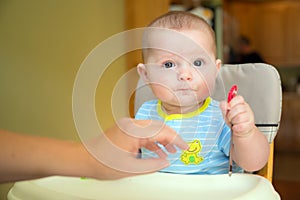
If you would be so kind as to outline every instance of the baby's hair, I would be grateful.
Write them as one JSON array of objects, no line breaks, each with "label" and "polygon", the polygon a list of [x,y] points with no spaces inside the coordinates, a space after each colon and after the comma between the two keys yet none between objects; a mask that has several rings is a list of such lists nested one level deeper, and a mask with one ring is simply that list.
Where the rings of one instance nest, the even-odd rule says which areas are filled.
[{"label": "baby's hair", "polygon": [[194,28],[200,24],[205,26],[205,28],[211,29],[212,34],[214,34],[214,32],[211,27],[206,21],[206,20],[201,17],[196,15],[189,12],[181,11],[171,11],[169,12],[164,14],[152,21],[148,26],[149,27],[157,27],[173,29],[178,30],[189,29]]},{"label": "baby's hair", "polygon": [[216,55],[216,48],[215,33],[211,26],[208,24],[206,20],[201,17],[196,15],[189,12],[181,11],[171,11],[157,18],[150,23],[147,27],[151,27],[164,28],[176,30],[180,31],[181,30],[192,30],[190,29],[202,31],[206,33],[211,37],[213,53]]}]

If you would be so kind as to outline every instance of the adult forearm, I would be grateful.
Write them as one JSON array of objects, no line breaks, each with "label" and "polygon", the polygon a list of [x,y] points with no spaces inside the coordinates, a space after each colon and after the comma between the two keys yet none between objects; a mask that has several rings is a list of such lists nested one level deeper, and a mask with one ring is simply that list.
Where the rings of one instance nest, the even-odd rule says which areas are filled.
[{"label": "adult forearm", "polygon": [[1,148],[0,165],[0,182],[5,182],[38,178],[53,175],[76,176],[93,176],[94,172],[89,164],[98,165],[98,170],[101,170],[101,164],[94,160],[92,156],[86,151],[82,144],[69,141],[63,141],[55,139],[11,133],[6,131],[0,131],[0,144]]}]

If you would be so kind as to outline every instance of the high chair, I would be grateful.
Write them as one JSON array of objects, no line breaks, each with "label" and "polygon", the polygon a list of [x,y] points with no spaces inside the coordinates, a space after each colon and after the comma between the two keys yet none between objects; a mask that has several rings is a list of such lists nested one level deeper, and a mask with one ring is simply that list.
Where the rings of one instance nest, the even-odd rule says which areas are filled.
[{"label": "high chair", "polygon": [[[215,90],[212,96],[214,100],[224,100],[231,86],[235,84],[238,85],[238,93],[243,96],[254,112],[256,125],[267,138],[270,145],[270,150],[269,159],[265,167],[258,171],[258,174],[263,176],[272,182],[273,166],[274,140],[275,137],[279,128],[281,113],[282,94],[280,77],[276,69],[271,65],[260,63],[256,63],[254,64],[243,64],[229,65],[227,64],[221,67],[219,74],[217,78]],[[138,88],[135,95],[135,104],[134,108],[135,114],[143,102],[156,98],[155,97],[149,87],[143,87],[144,83],[139,79]]]},{"label": "high chair", "polygon": [[[59,199],[68,199],[72,200],[77,199],[109,199],[113,200],[122,199],[141,199],[145,200],[154,199],[162,200],[169,199],[179,200],[189,197],[198,197],[202,199],[222,199],[226,200],[249,199],[279,200],[280,196],[274,189],[271,182],[261,176],[250,174],[234,174],[230,177],[226,174],[220,174],[212,176],[208,175],[191,175],[187,176],[179,174],[165,173],[154,173],[150,174],[125,178],[117,180],[98,180],[87,178],[54,176],[33,180],[16,182],[9,192],[8,197],[9,200],[23,200],[42,199],[46,200]],[[275,68],[269,65],[263,64],[245,64],[241,65],[226,65],[221,68],[213,98],[220,100],[225,99],[227,92],[232,84],[237,84],[239,88],[239,94],[243,95],[253,109],[256,117],[256,125],[263,131],[272,147],[274,138],[277,132],[280,120],[281,106],[281,89],[279,76]],[[140,87],[136,93],[136,98],[135,111],[145,101],[154,98],[149,87]],[[269,161],[265,168],[259,172],[271,181],[272,177],[273,157],[273,148],[271,149]],[[142,85],[141,80],[138,84]]]}]

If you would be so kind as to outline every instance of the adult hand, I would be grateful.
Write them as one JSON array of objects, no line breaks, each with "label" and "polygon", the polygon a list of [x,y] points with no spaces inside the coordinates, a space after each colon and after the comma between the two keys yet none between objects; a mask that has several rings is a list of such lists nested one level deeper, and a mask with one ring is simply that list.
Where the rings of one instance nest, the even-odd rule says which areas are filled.
[{"label": "adult hand", "polygon": [[[91,140],[83,142],[88,150],[98,161],[117,173],[110,174],[111,176],[106,178],[118,178],[126,176],[149,173],[159,170],[166,167],[170,164],[166,159],[167,155],[165,151],[160,148],[157,144],[158,143],[162,144],[169,153],[176,153],[176,146],[184,150],[188,148],[187,143],[183,141],[181,137],[172,129],[165,125],[163,122],[150,120],[136,120],[129,118],[123,118],[117,122],[117,124],[109,129],[99,136]],[[138,158],[139,149],[144,147],[157,153],[158,157],[156,158],[144,159]]]}]

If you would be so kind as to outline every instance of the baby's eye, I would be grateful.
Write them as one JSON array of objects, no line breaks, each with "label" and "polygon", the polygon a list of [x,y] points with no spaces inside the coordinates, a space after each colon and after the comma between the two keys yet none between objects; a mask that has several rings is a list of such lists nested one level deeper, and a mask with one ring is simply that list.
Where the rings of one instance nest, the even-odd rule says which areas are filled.
[{"label": "baby's eye", "polygon": [[202,65],[202,61],[200,60],[195,60],[193,64],[195,65],[193,66],[200,67]]},{"label": "baby's eye", "polygon": [[163,67],[168,68],[170,68],[175,67],[175,63],[168,61],[169,62],[165,62],[163,65]]}]

